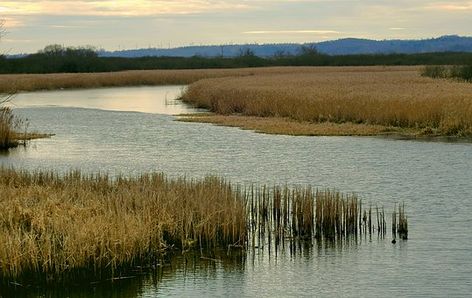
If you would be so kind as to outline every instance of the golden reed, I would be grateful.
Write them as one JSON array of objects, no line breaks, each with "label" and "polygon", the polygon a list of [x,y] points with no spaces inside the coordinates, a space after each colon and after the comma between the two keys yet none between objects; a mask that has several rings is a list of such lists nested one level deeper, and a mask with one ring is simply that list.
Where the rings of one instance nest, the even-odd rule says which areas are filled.
[{"label": "golden reed", "polygon": [[[379,210],[376,228],[372,218],[372,207],[362,216],[362,202],[354,195],[346,195],[330,190],[319,191],[308,187],[269,187],[263,186],[246,188],[236,187],[220,178],[210,177],[195,180],[179,178],[171,179],[162,174],[144,174],[135,178],[116,177],[112,179],[106,175],[85,175],[77,171],[63,175],[53,172],[28,172],[9,169],[0,169],[0,277],[4,280],[16,280],[31,276],[37,279],[46,277],[53,281],[70,274],[115,276],[129,268],[144,264],[151,264],[166,254],[176,250],[183,252],[190,250],[239,249],[296,241],[346,238],[377,231],[383,237],[386,231],[385,217]],[[402,207],[399,229],[408,229]]]},{"label": "golden reed", "polygon": [[252,77],[218,78],[201,80],[190,85],[183,97],[184,101],[222,115],[235,115],[286,119],[306,123],[347,123],[369,125],[380,125],[385,127],[412,128],[425,134],[468,136],[472,134],[472,84],[443,80],[437,80],[420,76],[419,68],[413,67],[319,67],[287,74],[275,73],[256,74]]}]

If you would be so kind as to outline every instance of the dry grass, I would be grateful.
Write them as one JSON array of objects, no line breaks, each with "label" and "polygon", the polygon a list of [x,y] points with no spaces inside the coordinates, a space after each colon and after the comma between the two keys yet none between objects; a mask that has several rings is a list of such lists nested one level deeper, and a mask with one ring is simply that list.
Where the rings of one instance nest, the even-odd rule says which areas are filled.
[{"label": "dry grass", "polygon": [[[137,265],[154,264],[167,252],[177,249],[183,252],[193,249],[244,249],[249,246],[253,248],[304,240],[343,238],[374,231],[375,227],[369,210],[369,219],[361,217],[362,205],[355,195],[346,195],[330,190],[320,191],[305,187],[292,188],[280,187],[269,188],[264,186],[241,189],[215,177],[193,180],[179,178],[169,179],[162,174],[145,174],[136,178],[121,178],[111,179],[105,175],[84,176],[79,172],[72,172],[64,176],[51,172],[38,172],[32,173],[0,169],[0,280],[42,280],[57,281],[62,278],[88,278],[116,276]],[[382,215],[377,214],[377,231],[384,236],[385,225]]]},{"label": "dry grass", "polygon": [[[418,132],[445,135],[472,135],[472,84],[426,78],[421,76],[417,67],[321,67],[302,70],[286,74],[276,73],[257,74],[251,77],[205,79],[192,84],[184,95],[182,100],[200,107],[204,107],[217,114],[228,115],[236,114],[244,116],[286,118],[299,122],[320,123],[326,122],[337,123],[350,123],[414,129]],[[367,130],[368,135],[373,130]]]},{"label": "dry grass", "polygon": [[14,124],[14,117],[10,108],[6,107],[0,107],[0,150],[3,150],[11,147],[15,145],[16,141],[15,141],[13,128]]},{"label": "dry grass", "polygon": [[246,229],[246,211],[244,201],[221,179],[211,178],[195,181],[180,179],[170,180],[161,174],[145,175],[135,179],[120,178],[112,182],[104,175],[85,177],[78,172],[61,177],[53,173],[28,173],[2,169],[0,173],[0,270],[2,278],[14,278],[30,272],[36,272],[57,275],[69,271],[85,268],[98,270],[107,269],[113,271],[121,266],[148,259],[163,252],[171,246],[176,246],[184,249],[194,245],[209,247],[231,244],[244,240]]},{"label": "dry grass", "polygon": [[271,117],[263,117],[232,115],[204,114],[188,114],[184,115],[180,115],[178,121],[189,122],[208,123],[225,126],[238,127],[243,129],[252,130],[259,133],[291,135],[296,136],[366,136],[389,135],[416,136],[419,132],[414,129],[407,129],[395,127],[389,127],[378,125],[324,122],[319,123],[295,121],[289,118]]},{"label": "dry grass", "polygon": [[21,119],[16,118],[12,112],[11,108],[7,107],[0,107],[0,150],[6,150],[13,147],[16,147],[21,144],[26,145],[27,141],[34,139],[51,137],[53,134],[43,134],[32,132],[27,132],[27,123]]},{"label": "dry grass", "polygon": [[[212,69],[190,70],[148,70],[96,73],[60,74],[26,74],[0,75],[0,93],[8,93],[26,91],[70,89],[108,87],[127,86],[154,85],[176,85],[189,84],[205,78],[226,77],[251,76],[255,74],[272,73],[287,73],[294,72],[295,68],[256,68],[234,69]],[[297,68],[297,71],[311,71],[312,68]]]}]

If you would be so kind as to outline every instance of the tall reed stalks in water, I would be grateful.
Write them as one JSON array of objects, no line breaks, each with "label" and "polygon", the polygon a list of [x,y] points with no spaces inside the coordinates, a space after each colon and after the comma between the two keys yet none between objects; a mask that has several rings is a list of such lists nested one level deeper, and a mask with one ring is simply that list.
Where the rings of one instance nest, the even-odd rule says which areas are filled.
[{"label": "tall reed stalks in water", "polygon": [[15,145],[17,143],[14,139],[14,133],[13,129],[14,125],[14,117],[10,108],[8,107],[0,107],[0,150],[9,148]]},{"label": "tall reed stalks in water", "polygon": [[[218,248],[239,249],[254,248],[274,243],[283,245],[285,241],[306,241],[354,237],[363,232],[372,234],[375,229],[384,236],[386,226],[383,209],[379,209],[377,228],[371,220],[372,207],[361,216],[362,204],[355,195],[344,195],[336,191],[328,190],[321,191],[306,187],[270,187],[262,186],[242,189],[216,177],[193,180],[180,178],[170,179],[162,174],[144,174],[135,178],[116,177],[112,179],[106,175],[85,175],[77,171],[63,175],[53,172],[25,172],[0,168],[0,279],[12,280],[32,275],[37,279],[46,276],[56,279],[71,273],[82,276],[94,274],[115,276],[136,265],[153,263],[165,254],[177,249],[182,252],[194,249],[201,251]],[[401,207],[399,233],[407,232],[406,217]]]}]

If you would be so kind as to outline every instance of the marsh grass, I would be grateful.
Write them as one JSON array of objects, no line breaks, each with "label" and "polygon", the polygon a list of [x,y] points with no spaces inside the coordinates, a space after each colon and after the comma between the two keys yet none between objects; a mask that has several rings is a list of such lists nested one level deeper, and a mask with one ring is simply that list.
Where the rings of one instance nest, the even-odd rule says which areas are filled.
[{"label": "marsh grass", "polygon": [[145,261],[152,261],[155,257],[175,248],[185,250],[191,247],[212,247],[240,242],[244,242],[246,233],[245,208],[244,202],[226,181],[212,177],[201,180],[169,179],[161,174],[144,175],[135,179],[118,178],[112,181],[105,175],[84,176],[79,172],[73,172],[61,178],[56,173],[44,172],[28,173],[2,169],[0,173],[0,266],[2,278],[16,278],[25,274],[35,273],[57,277],[66,272],[76,272],[86,268],[95,273],[113,274],[115,270]]},{"label": "marsh grass", "polygon": [[173,85],[181,85],[190,84],[199,80],[209,78],[228,77],[251,76],[255,74],[269,74],[303,72],[311,72],[316,68],[308,67],[270,67],[268,68],[215,69],[177,70],[144,70],[128,71],[93,73],[69,73],[47,74],[0,74],[0,93],[5,93],[30,91],[92,88],[109,87],[136,86]]},{"label": "marsh grass", "polygon": [[362,202],[354,195],[344,195],[336,191],[328,190],[321,191],[307,187],[281,187],[253,186],[244,188],[232,185],[224,180],[216,177],[208,177],[200,179],[168,178],[162,174],[144,174],[135,178],[116,177],[112,179],[105,174],[85,175],[77,171],[62,175],[52,172],[26,172],[0,168],[0,275],[2,280],[41,280],[52,283],[83,278],[101,279],[118,278],[133,268],[156,268],[163,258],[177,252],[182,253],[199,252],[204,258],[205,252],[226,249],[230,252],[266,247],[277,249],[287,242],[292,243],[328,239],[345,239],[365,233],[371,235],[377,230],[380,236],[384,236],[386,223],[382,213],[377,213],[377,227],[371,219],[372,207],[362,216]]},{"label": "marsh grass", "polygon": [[472,134],[472,85],[448,80],[435,80],[421,76],[417,68],[399,67],[343,67],[329,68],[319,68],[315,71],[284,74],[257,74],[251,77],[205,79],[192,84],[183,96],[183,100],[198,107],[206,108],[219,115],[229,115],[286,119],[302,123],[321,123],[377,125],[387,128],[415,130],[417,134],[467,136]]},{"label": "marsh grass", "polygon": [[14,137],[14,132],[13,128],[15,123],[14,122],[14,117],[10,108],[6,107],[0,107],[0,150],[4,150],[17,145],[17,142]]},{"label": "marsh grass", "polygon": [[[222,115],[210,113],[196,113],[192,114],[180,114],[177,120],[183,122],[209,123],[222,126],[237,127],[247,130],[252,130],[258,133],[271,134],[280,134],[296,136],[397,136],[403,136],[409,138],[413,137],[417,138],[424,134],[424,132],[420,132],[416,129],[377,125],[362,124],[346,122],[346,123],[321,122],[317,123],[304,121],[296,121],[287,117],[283,118],[279,117],[262,117],[234,115]],[[432,135],[433,131],[427,133],[427,135]]]},{"label": "marsh grass", "polygon": [[28,121],[17,117],[13,113],[11,107],[0,107],[0,151],[3,151],[22,145],[26,146],[28,141],[35,139],[41,138],[45,138],[53,136],[53,134],[45,134],[32,132],[28,132]]}]

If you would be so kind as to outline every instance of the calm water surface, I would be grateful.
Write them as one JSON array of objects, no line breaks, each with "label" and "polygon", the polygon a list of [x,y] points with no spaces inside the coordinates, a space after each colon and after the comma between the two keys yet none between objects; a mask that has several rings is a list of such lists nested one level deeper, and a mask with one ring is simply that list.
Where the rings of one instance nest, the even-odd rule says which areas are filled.
[{"label": "calm water surface", "polygon": [[365,297],[394,296],[455,297],[472,295],[472,144],[390,140],[374,138],[336,137],[299,137],[264,135],[238,129],[175,121],[175,114],[195,111],[175,100],[183,87],[173,86],[48,92],[21,94],[14,99],[15,113],[29,119],[33,130],[54,133],[55,137],[35,141],[26,149],[18,148],[0,156],[0,165],[26,169],[52,169],[63,171],[78,169],[87,172],[133,175],[151,171],[162,171],[172,176],[200,177],[210,174],[223,176],[236,183],[307,184],[322,188],[335,188],[344,192],[356,192],[366,201],[377,202],[390,210],[396,202],[405,202],[410,219],[410,240],[392,245],[389,239],[362,239],[334,247],[316,244],[293,253],[286,251],[275,256],[262,250],[248,253],[243,259],[196,260],[191,258],[176,257],[156,276],[146,276],[105,286],[96,286],[67,294],[75,297],[94,296],[120,297],[189,296],[272,297],[295,296],[350,296]]}]

